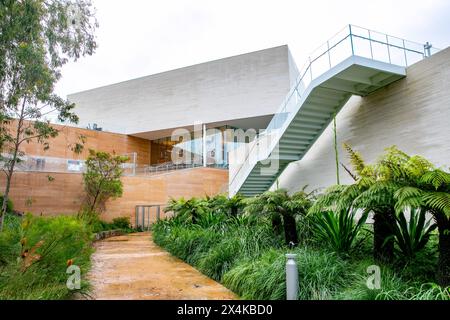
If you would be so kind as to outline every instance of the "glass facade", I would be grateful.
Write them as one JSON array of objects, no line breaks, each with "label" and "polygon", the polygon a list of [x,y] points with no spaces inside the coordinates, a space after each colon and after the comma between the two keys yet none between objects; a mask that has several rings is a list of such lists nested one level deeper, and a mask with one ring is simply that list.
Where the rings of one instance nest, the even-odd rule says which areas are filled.
[{"label": "glass facade", "polygon": [[209,128],[205,131],[195,132],[188,132],[182,135],[176,135],[151,141],[151,165],[166,163],[186,164],[203,165],[217,167],[228,167],[228,152],[236,148],[242,143],[249,141],[240,141],[235,136],[236,129],[228,126],[213,128]]}]

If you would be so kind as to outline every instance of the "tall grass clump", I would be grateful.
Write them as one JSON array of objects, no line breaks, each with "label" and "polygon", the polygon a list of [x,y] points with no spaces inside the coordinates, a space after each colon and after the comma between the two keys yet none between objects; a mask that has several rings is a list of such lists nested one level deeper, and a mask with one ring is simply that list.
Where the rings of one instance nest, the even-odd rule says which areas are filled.
[{"label": "tall grass clump", "polygon": [[[245,261],[241,264],[224,275],[224,284],[245,299],[266,300],[281,300],[286,298],[285,276],[286,250],[269,250],[258,259]],[[299,270],[299,292],[298,299],[305,300],[316,300],[329,299],[339,290],[343,287],[351,275],[348,271],[348,263],[340,258],[335,254],[324,251],[306,248],[299,248],[294,251],[297,255],[297,262]]]},{"label": "tall grass clump", "polygon": [[[66,271],[69,265],[75,265],[80,267],[82,276],[86,274],[90,264],[90,256],[92,252],[91,245],[92,234],[90,228],[82,221],[74,217],[61,216],[49,218],[39,217],[34,217],[30,215],[20,221],[16,218],[8,218],[4,231],[0,235],[1,256],[0,271],[0,299],[70,299],[75,292],[84,293],[88,290],[88,282],[82,281],[81,290],[70,291],[66,285],[68,277]],[[3,248],[10,248],[4,252]]]}]

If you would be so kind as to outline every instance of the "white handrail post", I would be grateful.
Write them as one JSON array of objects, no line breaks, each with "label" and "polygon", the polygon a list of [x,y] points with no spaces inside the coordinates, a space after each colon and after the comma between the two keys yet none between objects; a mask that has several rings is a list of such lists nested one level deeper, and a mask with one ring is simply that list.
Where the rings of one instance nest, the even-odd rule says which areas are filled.
[{"label": "white handrail post", "polygon": [[354,53],[353,33],[352,35],[352,26],[350,23],[349,28],[349,33],[351,45],[352,56],[356,55]]},{"label": "white handrail post", "polygon": [[327,41],[327,49],[329,64],[329,69],[333,68],[332,67],[331,62],[330,47],[329,41]]},{"label": "white handrail post", "polygon": [[405,58],[405,66],[408,67],[407,53],[405,41],[406,40],[402,39],[403,43],[404,54]]}]

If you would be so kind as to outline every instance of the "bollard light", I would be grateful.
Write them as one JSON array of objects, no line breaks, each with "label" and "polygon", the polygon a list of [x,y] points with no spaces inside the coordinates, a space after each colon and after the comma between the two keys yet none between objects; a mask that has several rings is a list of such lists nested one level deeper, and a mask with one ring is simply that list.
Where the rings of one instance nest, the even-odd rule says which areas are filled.
[{"label": "bollard light", "polygon": [[297,256],[297,254],[286,254],[287,261],[286,264],[286,296],[287,300],[297,300],[298,296],[298,268],[295,259]]}]

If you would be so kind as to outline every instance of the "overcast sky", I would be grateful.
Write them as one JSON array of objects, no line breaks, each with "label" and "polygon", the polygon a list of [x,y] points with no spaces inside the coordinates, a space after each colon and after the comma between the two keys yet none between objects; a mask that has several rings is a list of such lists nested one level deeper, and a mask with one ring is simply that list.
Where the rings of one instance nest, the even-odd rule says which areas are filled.
[{"label": "overcast sky", "polygon": [[422,43],[428,41],[437,47],[444,48],[450,46],[450,0],[291,0],[93,0],[100,26],[97,32],[98,50],[94,55],[66,65],[63,70],[63,77],[57,87],[57,92],[64,96],[68,94],[177,68],[203,62],[280,45],[288,44],[299,68],[309,53],[346,25],[350,23]]}]

